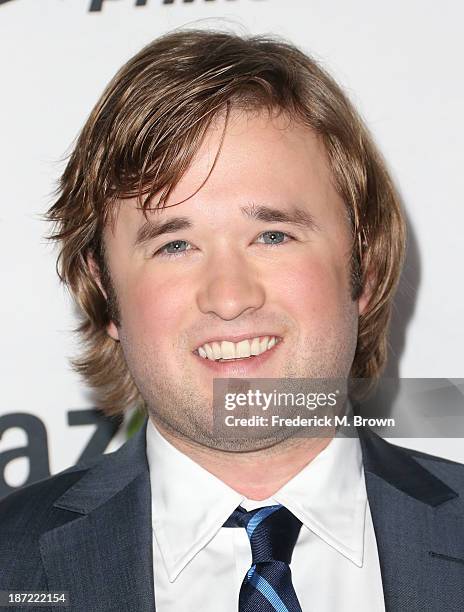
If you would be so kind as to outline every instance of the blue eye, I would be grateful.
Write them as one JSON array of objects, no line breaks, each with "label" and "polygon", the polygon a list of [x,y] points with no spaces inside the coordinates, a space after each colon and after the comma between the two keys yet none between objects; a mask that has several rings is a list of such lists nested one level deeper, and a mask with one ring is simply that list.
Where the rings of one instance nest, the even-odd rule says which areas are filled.
[{"label": "blue eye", "polygon": [[269,245],[277,245],[283,243],[285,237],[292,239],[292,236],[284,232],[280,231],[274,231],[270,230],[262,233],[260,237],[268,236],[270,241],[271,242],[264,242],[264,244]]},{"label": "blue eye", "polygon": [[186,240],[175,240],[165,245],[155,252],[154,256],[158,255],[170,257],[171,256],[175,256],[183,254],[187,251],[183,248],[189,244]]},{"label": "blue eye", "polygon": [[[182,256],[192,249],[190,243],[184,240],[176,240],[168,243],[153,253],[153,257],[159,256],[168,258]],[[276,246],[287,242],[294,239],[290,234],[280,231],[269,230],[260,234],[259,239],[263,237],[267,237],[269,241],[264,240],[264,244],[268,246]]]}]

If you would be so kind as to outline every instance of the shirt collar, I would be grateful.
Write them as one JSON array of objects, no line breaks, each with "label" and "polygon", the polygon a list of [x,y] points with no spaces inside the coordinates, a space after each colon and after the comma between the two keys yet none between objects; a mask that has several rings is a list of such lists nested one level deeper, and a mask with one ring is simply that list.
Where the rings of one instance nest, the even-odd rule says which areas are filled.
[{"label": "shirt collar", "polygon": [[152,516],[153,532],[166,568],[169,579],[172,583],[188,563],[216,534],[235,508],[240,504],[248,510],[258,507],[278,503],[286,506],[310,530],[358,566],[363,566],[364,527],[367,497],[362,466],[362,454],[358,438],[335,437],[320,454],[270,498],[260,501],[248,500],[173,446],[165,439],[148,418],[147,431],[147,458],[149,467],[152,496]]},{"label": "shirt collar", "polygon": [[152,496],[152,520],[154,536],[158,544],[170,582],[174,581],[179,574],[194,556],[213,538],[236,507],[240,505],[244,497],[178,450],[165,439],[148,418],[147,429],[147,458],[149,467]]},{"label": "shirt collar", "polygon": [[310,530],[358,566],[362,567],[363,561],[365,525],[367,502],[367,495],[363,470],[361,445],[358,438],[339,435],[334,438],[308,465],[274,494],[273,499],[288,508]]}]

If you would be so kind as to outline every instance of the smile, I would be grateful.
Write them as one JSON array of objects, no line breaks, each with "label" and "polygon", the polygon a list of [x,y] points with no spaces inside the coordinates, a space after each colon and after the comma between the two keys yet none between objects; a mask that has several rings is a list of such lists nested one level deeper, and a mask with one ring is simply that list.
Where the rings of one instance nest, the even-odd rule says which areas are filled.
[{"label": "smile", "polygon": [[259,336],[235,342],[224,340],[215,341],[203,344],[196,349],[194,353],[205,359],[212,361],[223,361],[247,359],[251,357],[258,356],[268,351],[281,341],[281,338],[277,336]]}]

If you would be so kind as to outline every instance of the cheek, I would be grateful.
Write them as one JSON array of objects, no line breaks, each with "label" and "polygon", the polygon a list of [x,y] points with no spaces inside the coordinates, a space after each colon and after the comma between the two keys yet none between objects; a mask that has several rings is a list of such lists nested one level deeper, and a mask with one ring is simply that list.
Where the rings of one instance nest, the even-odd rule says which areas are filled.
[{"label": "cheek", "polygon": [[293,261],[291,269],[274,270],[273,279],[274,287],[278,289],[277,293],[273,292],[277,299],[296,320],[309,325],[312,329],[333,327],[334,322],[346,318],[347,311],[355,310],[355,306],[350,297],[349,274],[344,264],[335,262],[328,259],[311,257],[305,257],[298,261]]},{"label": "cheek", "polygon": [[185,294],[176,283],[168,281],[161,282],[152,278],[148,274],[132,282],[122,300],[121,306],[122,322],[126,335],[139,339],[143,342],[148,341],[151,347],[158,346],[175,341],[177,332],[181,329],[180,322],[187,306]]}]

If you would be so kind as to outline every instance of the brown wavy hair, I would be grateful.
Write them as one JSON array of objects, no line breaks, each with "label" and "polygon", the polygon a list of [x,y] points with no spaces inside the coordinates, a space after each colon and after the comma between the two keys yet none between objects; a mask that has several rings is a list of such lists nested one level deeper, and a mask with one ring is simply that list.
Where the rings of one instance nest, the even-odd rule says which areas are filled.
[{"label": "brown wavy hair", "polygon": [[[105,261],[102,231],[120,199],[138,196],[145,211],[152,206],[153,195],[161,194],[156,205],[161,207],[194,157],[211,122],[223,112],[238,106],[245,109],[283,112],[314,130],[324,142],[331,168],[334,185],[346,204],[353,231],[351,266],[353,300],[359,298],[366,282],[370,288],[370,300],[359,322],[358,341],[351,372],[352,377],[377,380],[386,362],[387,334],[393,295],[399,278],[404,254],[405,226],[397,194],[384,162],[360,117],[341,89],[320,65],[290,43],[268,36],[243,36],[219,31],[183,30],[166,34],[146,46],[120,69],[105,89],[80,133],[58,186],[56,200],[45,216],[55,224],[50,238],[61,245],[56,270],[76,301],[82,317],[77,331],[83,342],[82,355],[73,360],[74,367],[96,391],[99,404],[107,414],[120,414],[130,405],[143,402],[127,368],[121,346],[106,334],[108,322],[118,319],[117,301]],[[97,261],[108,300],[104,296],[89,268],[89,254]]]}]

